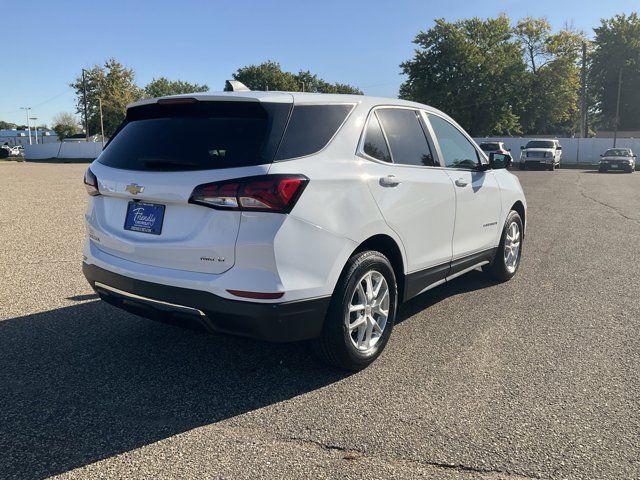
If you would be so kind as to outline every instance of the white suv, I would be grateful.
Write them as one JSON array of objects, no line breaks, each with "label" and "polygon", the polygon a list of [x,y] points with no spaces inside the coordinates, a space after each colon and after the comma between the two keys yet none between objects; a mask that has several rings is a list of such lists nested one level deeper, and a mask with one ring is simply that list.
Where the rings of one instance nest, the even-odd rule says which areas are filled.
[{"label": "white suv", "polygon": [[509,280],[519,268],[526,217],[526,202],[518,179],[504,168],[507,159],[494,153],[489,160],[453,119],[430,107],[405,101],[356,96],[273,92],[233,92],[169,97],[138,102],[129,107],[123,123],[83,179],[89,194],[83,270],[88,281],[104,301],[148,317],[181,324],[194,320],[206,329],[274,341],[314,340],[318,352],[331,364],[348,369],[364,368],[381,353],[390,336],[399,304],[433,287],[481,266],[499,280]]}]

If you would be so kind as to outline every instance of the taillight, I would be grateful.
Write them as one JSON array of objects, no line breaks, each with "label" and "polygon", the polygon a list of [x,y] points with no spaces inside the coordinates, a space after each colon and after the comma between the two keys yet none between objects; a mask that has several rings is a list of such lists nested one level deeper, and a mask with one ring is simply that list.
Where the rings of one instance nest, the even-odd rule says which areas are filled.
[{"label": "taillight", "polygon": [[84,179],[84,184],[88,194],[94,196],[101,195],[98,187],[98,182],[97,177],[93,173],[89,167],[85,172]]},{"label": "taillight", "polygon": [[188,202],[217,209],[285,213],[290,212],[310,179],[303,175],[275,174],[249,177],[210,183],[196,186]]}]

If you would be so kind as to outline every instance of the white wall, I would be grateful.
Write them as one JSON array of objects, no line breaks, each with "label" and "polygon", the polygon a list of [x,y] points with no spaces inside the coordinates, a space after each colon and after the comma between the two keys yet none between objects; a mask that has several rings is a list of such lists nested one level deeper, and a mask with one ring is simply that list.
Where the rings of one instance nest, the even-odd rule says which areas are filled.
[{"label": "white wall", "polygon": [[[562,147],[562,163],[594,164],[598,162],[602,153],[609,148],[613,147],[613,138],[558,138]],[[490,137],[486,138],[474,138],[478,144],[487,141],[503,141],[507,147],[511,149],[515,162],[518,162],[520,157],[520,146],[524,146],[530,140],[535,140],[540,138],[498,137]],[[623,148],[631,148],[635,154],[640,153],[640,139],[632,138],[619,138],[616,143],[616,147]]]},{"label": "white wall", "polygon": [[60,142],[34,145],[27,145],[25,148],[25,156],[26,160],[34,160],[53,159],[57,158],[64,159],[94,159],[99,155],[102,150],[102,142]]}]

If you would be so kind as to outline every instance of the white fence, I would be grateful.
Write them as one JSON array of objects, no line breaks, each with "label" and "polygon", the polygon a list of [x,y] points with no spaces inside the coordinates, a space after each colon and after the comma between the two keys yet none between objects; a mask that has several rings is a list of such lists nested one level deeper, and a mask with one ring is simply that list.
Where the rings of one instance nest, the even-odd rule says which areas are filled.
[{"label": "white fence", "polygon": [[[608,149],[613,147],[613,138],[558,138],[562,148],[562,163],[569,164],[583,164],[588,165],[598,163],[601,154]],[[536,140],[540,138],[500,137],[490,137],[486,138],[474,138],[478,144],[488,141],[499,141],[504,142],[508,149],[510,148],[515,162],[518,162],[520,155],[520,147],[525,145],[530,140]],[[635,154],[640,153],[640,139],[634,138],[619,138],[616,143],[616,147],[621,148],[631,148]]]},{"label": "white fence", "polygon": [[99,155],[102,150],[102,142],[59,142],[57,143],[52,143],[32,145],[25,146],[25,160],[31,160],[60,159],[94,159]]},{"label": "white fence", "polygon": [[[25,156],[26,160],[63,159],[95,159],[102,150],[102,142],[58,142],[34,145],[27,145],[25,149]],[[566,164],[583,164],[588,165],[596,164],[604,151],[613,146],[613,139],[609,138],[558,138],[563,148],[562,162]],[[504,137],[490,137],[486,138],[475,138],[477,143],[489,141],[503,141],[507,147],[511,149],[514,159],[517,163],[520,157],[520,147],[525,145],[530,140],[536,140],[536,138]],[[636,153],[640,153],[640,139],[630,138],[619,138],[616,146],[622,148],[630,148]]]}]

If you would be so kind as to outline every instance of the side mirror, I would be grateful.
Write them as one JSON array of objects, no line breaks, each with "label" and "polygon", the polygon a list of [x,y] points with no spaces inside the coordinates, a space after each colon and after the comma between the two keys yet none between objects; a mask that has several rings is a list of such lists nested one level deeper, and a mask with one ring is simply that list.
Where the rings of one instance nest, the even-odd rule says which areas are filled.
[{"label": "side mirror", "polygon": [[558,146],[557,145],[556,150],[562,150],[562,146]]},{"label": "side mirror", "polygon": [[523,150],[526,148],[524,146],[520,146],[520,149]]},{"label": "side mirror", "polygon": [[489,157],[489,164],[492,169],[507,169],[511,167],[511,160],[510,156],[509,156],[495,152],[492,152]]},{"label": "side mirror", "polygon": [[506,150],[509,152],[511,152],[511,149],[509,148]]},{"label": "side mirror", "polygon": [[604,157],[604,154],[600,154],[600,157]]}]

